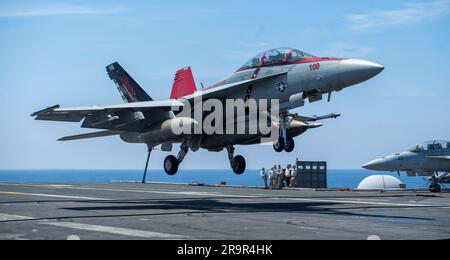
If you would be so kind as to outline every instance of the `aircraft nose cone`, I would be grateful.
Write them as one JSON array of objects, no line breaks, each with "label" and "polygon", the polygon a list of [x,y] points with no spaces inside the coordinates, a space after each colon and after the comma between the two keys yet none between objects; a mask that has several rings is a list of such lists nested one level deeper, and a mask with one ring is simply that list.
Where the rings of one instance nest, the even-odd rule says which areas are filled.
[{"label": "aircraft nose cone", "polygon": [[362,166],[362,168],[370,170],[370,169],[372,165],[372,163],[370,162],[365,164]]},{"label": "aircraft nose cone", "polygon": [[349,86],[357,84],[365,81],[377,75],[383,71],[384,67],[381,65],[370,61],[354,59],[347,59],[340,62],[339,68],[341,75],[341,81],[345,86]]},{"label": "aircraft nose cone", "polygon": [[362,168],[370,170],[381,170],[383,167],[385,163],[385,161],[381,159],[377,159],[363,165]]}]

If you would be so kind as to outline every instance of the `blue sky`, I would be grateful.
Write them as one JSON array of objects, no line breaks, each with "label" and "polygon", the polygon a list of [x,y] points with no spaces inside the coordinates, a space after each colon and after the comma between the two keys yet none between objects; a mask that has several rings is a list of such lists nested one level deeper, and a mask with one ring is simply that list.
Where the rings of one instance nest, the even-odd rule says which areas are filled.
[{"label": "blue sky", "polygon": [[[278,163],[290,163],[297,157],[307,160],[328,160],[331,168],[355,168],[376,157],[402,150],[428,139],[450,139],[450,0],[413,1],[263,1],[259,0],[195,1],[18,1],[0,2],[0,113],[2,120],[0,128],[0,169],[141,169],[146,155],[146,146],[125,144],[118,137],[67,143],[55,142],[59,137],[85,132],[76,124],[33,121],[29,114],[50,105],[70,106],[121,103],[121,98],[105,72],[105,65],[118,60],[155,99],[169,98],[174,72],[178,69],[191,64],[198,83],[203,82],[207,85],[223,79],[254,55],[267,49],[284,46],[294,47],[319,56],[331,56],[369,59],[387,67],[381,75],[367,82],[335,94],[331,103],[319,102],[307,105],[296,112],[308,115],[338,112],[344,115],[339,119],[325,122],[325,127],[308,132],[297,139],[297,146],[294,154],[276,154],[270,146],[238,147],[238,152],[246,157],[251,169]],[[229,168],[226,153],[209,153],[204,151],[190,154],[183,164],[182,168]],[[152,156],[151,167],[160,169],[166,153],[157,152]]]}]

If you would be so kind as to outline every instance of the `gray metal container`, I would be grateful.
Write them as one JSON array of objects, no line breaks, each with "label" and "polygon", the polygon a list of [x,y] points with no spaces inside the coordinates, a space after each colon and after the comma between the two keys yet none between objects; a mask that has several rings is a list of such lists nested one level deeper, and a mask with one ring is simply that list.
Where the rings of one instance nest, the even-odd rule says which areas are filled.
[{"label": "gray metal container", "polygon": [[297,188],[327,188],[327,163],[319,161],[315,162],[311,161],[297,161],[297,173],[295,178],[295,182],[294,186]]}]

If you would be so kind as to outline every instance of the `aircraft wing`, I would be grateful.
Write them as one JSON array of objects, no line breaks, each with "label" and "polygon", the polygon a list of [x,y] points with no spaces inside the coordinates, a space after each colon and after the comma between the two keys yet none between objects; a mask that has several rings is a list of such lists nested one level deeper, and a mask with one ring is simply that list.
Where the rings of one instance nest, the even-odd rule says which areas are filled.
[{"label": "aircraft wing", "polygon": [[86,117],[95,114],[114,114],[126,110],[146,112],[148,111],[163,112],[171,111],[173,107],[181,107],[184,105],[180,101],[174,100],[165,100],[161,101],[156,101],[140,102],[120,104],[119,105],[103,106],[78,107],[68,108],[62,108],[58,105],[41,110],[30,115],[37,120],[71,122],[79,122]]},{"label": "aircraft wing", "polygon": [[445,160],[450,160],[450,156],[427,156],[429,157],[425,157],[430,159]]},{"label": "aircraft wing", "polygon": [[[230,95],[239,90],[247,88],[253,84],[262,82],[266,81],[275,80],[278,78],[282,78],[287,75],[287,72],[281,72],[283,73],[278,73],[253,79],[246,80],[235,83],[227,84],[222,86],[211,88],[206,89],[202,91],[197,92],[197,96],[199,94],[202,96],[203,100],[211,98],[224,98]],[[189,100],[194,98],[194,95],[191,95],[184,98]],[[277,84],[280,82],[275,82],[273,83]]]}]

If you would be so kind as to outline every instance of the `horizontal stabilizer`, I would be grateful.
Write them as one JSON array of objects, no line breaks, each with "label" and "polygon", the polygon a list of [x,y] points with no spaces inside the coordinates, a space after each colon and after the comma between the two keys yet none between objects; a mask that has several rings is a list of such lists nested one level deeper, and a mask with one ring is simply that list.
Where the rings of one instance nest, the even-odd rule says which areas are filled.
[{"label": "horizontal stabilizer", "polygon": [[99,132],[96,132],[84,134],[69,136],[58,139],[58,141],[71,141],[78,140],[95,138],[111,136],[118,135],[122,133],[123,132],[115,131],[103,131]]}]

